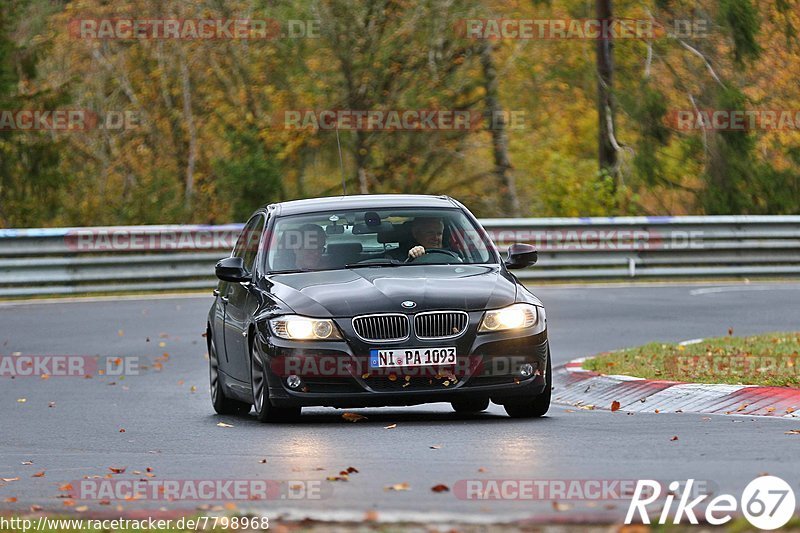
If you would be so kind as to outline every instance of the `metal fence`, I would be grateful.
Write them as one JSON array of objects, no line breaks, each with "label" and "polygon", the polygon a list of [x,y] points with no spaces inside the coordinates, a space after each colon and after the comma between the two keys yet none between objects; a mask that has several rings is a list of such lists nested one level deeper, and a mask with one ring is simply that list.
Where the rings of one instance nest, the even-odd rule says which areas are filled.
[{"label": "metal fence", "polygon": [[[512,242],[532,243],[539,249],[539,262],[533,267],[517,272],[519,278],[533,280],[556,280],[709,277],[782,277],[800,275],[800,216],[719,216],[715,217],[658,217],[487,219],[481,221],[501,251]],[[150,291],[212,288],[215,283],[213,268],[216,261],[229,254],[242,225],[233,224],[222,226],[190,226],[186,225],[37,229],[0,229],[0,297],[132,291]]]}]

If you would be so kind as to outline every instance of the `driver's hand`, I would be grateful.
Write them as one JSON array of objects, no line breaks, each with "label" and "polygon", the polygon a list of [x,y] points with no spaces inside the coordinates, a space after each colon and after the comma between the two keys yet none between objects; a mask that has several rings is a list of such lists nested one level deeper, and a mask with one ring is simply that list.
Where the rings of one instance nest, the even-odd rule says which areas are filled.
[{"label": "driver's hand", "polygon": [[426,253],[425,247],[421,246],[416,246],[412,248],[409,251],[408,255],[409,259],[414,259],[420,257]]}]

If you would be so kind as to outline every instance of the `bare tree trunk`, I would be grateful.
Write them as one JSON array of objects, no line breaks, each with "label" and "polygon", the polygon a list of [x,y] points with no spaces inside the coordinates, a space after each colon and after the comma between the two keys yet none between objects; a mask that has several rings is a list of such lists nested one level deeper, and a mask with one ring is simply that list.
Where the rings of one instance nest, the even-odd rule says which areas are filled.
[{"label": "bare tree trunk", "polygon": [[508,154],[508,141],[506,131],[506,125],[502,107],[499,102],[497,75],[492,56],[492,45],[483,40],[480,51],[480,55],[484,76],[486,93],[485,100],[493,143],[494,161],[494,173],[499,186],[500,203],[504,216],[515,217],[520,217],[520,205],[514,177],[511,171],[512,167]]},{"label": "bare tree trunk", "polygon": [[182,82],[183,112],[186,123],[189,145],[189,149],[185,180],[185,204],[188,209],[191,205],[191,201],[194,193],[194,174],[197,156],[197,134],[194,122],[191,101],[191,84],[187,61],[185,56],[182,53],[180,63]]},{"label": "bare tree trunk", "polygon": [[356,130],[356,145],[355,156],[357,171],[357,175],[359,186],[359,190],[360,194],[369,194],[370,190],[368,176],[366,168],[367,164],[367,159],[369,151],[365,138],[366,133]]},{"label": "bare tree trunk", "polygon": [[[613,73],[614,69],[613,40],[609,34],[608,38],[597,39],[596,50],[598,85],[598,160],[600,169],[609,173],[614,179],[614,189],[618,187],[618,155],[612,140],[612,130],[614,123],[615,106],[613,100]],[[596,0],[596,14],[598,19],[609,24],[613,16],[612,0]]]}]

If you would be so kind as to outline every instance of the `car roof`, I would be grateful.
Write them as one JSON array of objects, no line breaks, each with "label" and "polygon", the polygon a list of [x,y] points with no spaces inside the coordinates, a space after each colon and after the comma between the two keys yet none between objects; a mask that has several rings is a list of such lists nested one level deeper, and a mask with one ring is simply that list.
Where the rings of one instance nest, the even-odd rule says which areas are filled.
[{"label": "car roof", "polygon": [[334,211],[350,209],[412,208],[417,207],[431,208],[442,207],[459,207],[457,203],[447,196],[400,194],[375,194],[373,195],[354,195],[303,199],[271,204],[268,208],[276,209],[276,215],[288,215],[310,213],[325,211]]}]

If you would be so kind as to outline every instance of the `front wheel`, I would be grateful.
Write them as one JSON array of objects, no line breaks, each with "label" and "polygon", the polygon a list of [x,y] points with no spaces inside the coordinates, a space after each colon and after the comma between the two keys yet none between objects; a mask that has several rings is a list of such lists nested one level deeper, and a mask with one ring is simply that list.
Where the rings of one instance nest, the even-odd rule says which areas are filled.
[{"label": "front wheel", "polygon": [[289,421],[299,417],[302,408],[298,407],[279,408],[271,405],[268,396],[268,385],[266,381],[265,365],[263,359],[259,353],[251,350],[251,382],[254,402],[253,405],[257,419],[262,422],[276,422]]},{"label": "front wheel", "polygon": [[510,401],[503,406],[508,415],[513,418],[536,418],[541,417],[546,414],[549,409],[551,400],[552,384],[552,376],[550,354],[548,347],[545,383],[545,390],[540,394],[532,398],[521,400]]},{"label": "front wheel", "polygon": [[220,380],[219,371],[219,360],[215,345],[211,336],[210,331],[207,334],[208,340],[210,394],[213,407],[216,413],[223,415],[246,414],[252,409],[250,404],[229,398],[225,395],[223,387]]}]

